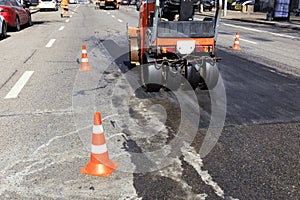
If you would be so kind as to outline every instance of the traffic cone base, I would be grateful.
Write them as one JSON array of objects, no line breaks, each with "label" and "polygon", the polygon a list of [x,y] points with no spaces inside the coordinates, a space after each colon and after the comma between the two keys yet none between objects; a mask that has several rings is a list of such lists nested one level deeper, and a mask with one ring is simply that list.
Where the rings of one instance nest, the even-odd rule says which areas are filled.
[{"label": "traffic cone base", "polygon": [[113,165],[113,167],[111,167],[105,164],[97,163],[91,161],[83,168],[82,168],[80,172],[83,174],[86,174],[94,176],[108,177],[109,176],[113,173],[118,166],[118,163],[113,162],[111,161],[110,165]]},{"label": "traffic cone base", "polygon": [[92,70],[92,69],[88,62],[82,62],[81,64],[81,68],[80,66],[79,71],[88,71]]},{"label": "traffic cone base", "polygon": [[83,168],[79,171],[83,174],[87,174],[89,175],[106,177],[112,174],[118,166],[118,163],[114,162],[109,159],[109,157],[104,134],[104,130],[103,130],[101,117],[99,112],[94,113],[94,122],[92,140],[90,159],[89,163]]},{"label": "traffic cone base", "polygon": [[233,47],[232,46],[232,50],[241,50],[240,46],[239,45],[235,43]]}]

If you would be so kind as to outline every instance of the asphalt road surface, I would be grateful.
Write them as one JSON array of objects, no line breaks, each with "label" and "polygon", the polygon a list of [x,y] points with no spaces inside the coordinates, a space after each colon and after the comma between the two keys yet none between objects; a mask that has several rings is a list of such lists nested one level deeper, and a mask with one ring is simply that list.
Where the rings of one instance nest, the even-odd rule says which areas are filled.
[{"label": "asphalt road surface", "polygon": [[[95,10],[93,6],[74,4],[69,7],[79,13],[71,13],[71,18],[60,18],[60,12],[38,12],[33,15],[33,27],[25,27],[19,32],[8,32],[9,37],[0,42],[1,63],[0,68],[0,199],[265,199],[300,199],[299,153],[300,149],[300,103],[299,52],[295,51],[300,43],[300,34],[292,30],[263,25],[222,20],[218,41],[218,54],[222,59],[219,67],[221,75],[217,88],[210,92],[197,90],[189,93],[162,91],[158,93],[145,93],[141,88],[136,69],[128,65],[128,47],[126,24],[137,26],[138,14],[133,7],[122,6],[121,10]],[[101,111],[107,146],[111,160],[118,162],[119,166],[113,174],[106,178],[84,175],[79,172],[89,161],[94,111]],[[81,57],[81,48],[84,43],[87,47],[89,63],[94,70],[80,73]],[[240,32],[242,51],[231,51],[236,31]]]}]

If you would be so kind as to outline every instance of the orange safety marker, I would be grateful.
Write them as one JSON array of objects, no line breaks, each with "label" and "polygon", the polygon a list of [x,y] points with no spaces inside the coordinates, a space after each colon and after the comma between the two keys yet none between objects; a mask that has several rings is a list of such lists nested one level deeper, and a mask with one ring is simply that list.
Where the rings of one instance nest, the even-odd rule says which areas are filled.
[{"label": "orange safety marker", "polygon": [[94,113],[94,122],[92,140],[91,151],[91,155],[89,163],[83,168],[79,171],[83,174],[87,174],[89,175],[106,177],[112,174],[118,166],[118,163],[114,162],[109,159],[108,150],[107,150],[105,138],[103,129],[101,117],[99,112]]},{"label": "orange safety marker", "polygon": [[82,45],[82,52],[81,67],[80,66],[79,71],[88,71],[92,70],[92,69],[88,61],[87,51],[86,49],[86,45]]},{"label": "orange safety marker", "polygon": [[126,6],[126,12],[128,12],[128,6]]},{"label": "orange safety marker", "polygon": [[239,32],[236,32],[236,35],[233,47],[232,46],[232,50],[241,50],[239,43]]}]

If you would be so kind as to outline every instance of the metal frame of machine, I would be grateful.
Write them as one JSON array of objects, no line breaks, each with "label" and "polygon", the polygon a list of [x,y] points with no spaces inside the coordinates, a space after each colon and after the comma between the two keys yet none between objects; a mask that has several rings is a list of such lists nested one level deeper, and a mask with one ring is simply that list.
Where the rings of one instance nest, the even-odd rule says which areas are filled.
[{"label": "metal frame of machine", "polygon": [[128,27],[128,33],[130,56],[130,63],[140,68],[141,77],[142,83],[148,92],[156,92],[163,88],[175,90],[187,83],[194,89],[198,88],[203,89],[213,89],[217,84],[219,75],[218,62],[221,60],[215,56],[215,47],[222,4],[222,0],[219,0],[215,16],[210,18],[204,18],[202,21],[194,20],[194,9],[198,6],[199,0],[147,0],[140,6],[139,23],[138,27]]}]

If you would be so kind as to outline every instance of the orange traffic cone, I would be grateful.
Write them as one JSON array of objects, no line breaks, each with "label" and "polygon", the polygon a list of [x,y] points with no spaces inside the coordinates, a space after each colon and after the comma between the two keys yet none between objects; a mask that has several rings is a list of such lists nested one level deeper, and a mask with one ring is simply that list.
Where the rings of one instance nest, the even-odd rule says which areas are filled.
[{"label": "orange traffic cone", "polygon": [[86,45],[82,45],[82,52],[81,67],[80,66],[79,71],[88,71],[92,70],[92,69],[88,61],[87,51],[86,49]]},{"label": "orange traffic cone", "polygon": [[231,48],[234,50],[241,50],[239,43],[239,32],[236,32],[236,35],[233,47]]},{"label": "orange traffic cone", "polygon": [[95,176],[99,176],[106,177],[112,174],[118,166],[118,163],[114,162],[109,159],[108,151],[106,145],[104,133],[102,123],[101,117],[99,112],[94,113],[94,122],[92,140],[91,155],[89,163],[83,168],[81,169],[81,173]]},{"label": "orange traffic cone", "polygon": [[130,11],[128,9],[128,5],[126,8],[126,12]]}]

